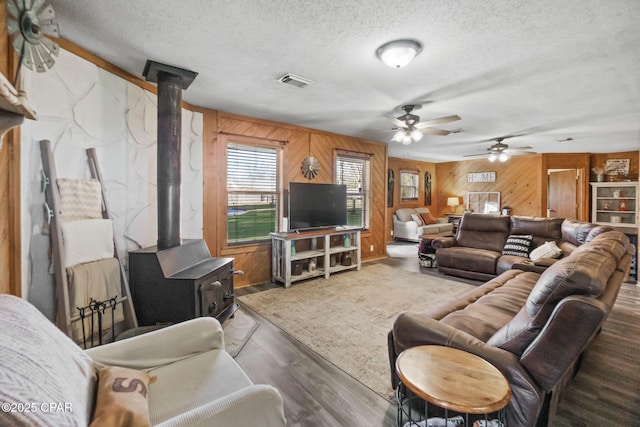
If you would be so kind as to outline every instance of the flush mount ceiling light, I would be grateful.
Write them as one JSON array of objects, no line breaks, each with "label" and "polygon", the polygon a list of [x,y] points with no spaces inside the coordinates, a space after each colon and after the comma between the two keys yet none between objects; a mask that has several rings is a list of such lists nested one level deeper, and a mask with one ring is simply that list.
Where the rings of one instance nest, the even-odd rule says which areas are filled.
[{"label": "flush mount ceiling light", "polygon": [[376,56],[383,62],[390,67],[395,68],[400,68],[405,66],[413,60],[422,49],[422,45],[418,41],[410,39],[401,39],[399,40],[391,41],[379,47],[376,52]]}]

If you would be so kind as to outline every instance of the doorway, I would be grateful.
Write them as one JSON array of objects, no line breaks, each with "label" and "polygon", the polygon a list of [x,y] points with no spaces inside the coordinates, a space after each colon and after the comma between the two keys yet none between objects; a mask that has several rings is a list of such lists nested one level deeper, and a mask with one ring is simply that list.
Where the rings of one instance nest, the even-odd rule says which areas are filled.
[{"label": "doorway", "polygon": [[562,218],[579,219],[579,214],[582,210],[582,199],[580,190],[582,187],[582,175],[580,169],[548,169],[548,197],[547,216],[551,218]]}]

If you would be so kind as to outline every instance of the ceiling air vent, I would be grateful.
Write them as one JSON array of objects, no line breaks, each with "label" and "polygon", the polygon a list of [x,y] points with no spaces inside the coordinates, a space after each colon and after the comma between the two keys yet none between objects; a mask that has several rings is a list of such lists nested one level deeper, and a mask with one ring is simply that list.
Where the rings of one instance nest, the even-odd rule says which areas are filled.
[{"label": "ceiling air vent", "polygon": [[313,81],[297,75],[290,73],[288,73],[277,79],[281,82],[292,85],[297,87],[302,88],[313,83]]}]

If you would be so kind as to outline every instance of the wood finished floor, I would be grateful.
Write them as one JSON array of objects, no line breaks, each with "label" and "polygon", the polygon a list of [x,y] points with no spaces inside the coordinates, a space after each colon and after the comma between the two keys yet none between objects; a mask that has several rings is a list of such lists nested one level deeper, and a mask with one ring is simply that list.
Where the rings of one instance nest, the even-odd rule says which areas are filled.
[{"label": "wood finished floor", "polygon": [[[242,307],[261,324],[236,359],[254,382],[271,384],[280,390],[284,400],[285,414],[289,426],[318,427],[347,426],[352,427],[395,426],[395,406],[316,354],[250,309]],[[640,426],[640,286],[624,283],[614,309],[584,360],[582,368],[563,395],[553,427]],[[421,268],[414,258],[388,258],[374,261],[425,274],[436,274],[434,270]],[[279,285],[265,284],[235,290],[237,295],[259,292]]]}]

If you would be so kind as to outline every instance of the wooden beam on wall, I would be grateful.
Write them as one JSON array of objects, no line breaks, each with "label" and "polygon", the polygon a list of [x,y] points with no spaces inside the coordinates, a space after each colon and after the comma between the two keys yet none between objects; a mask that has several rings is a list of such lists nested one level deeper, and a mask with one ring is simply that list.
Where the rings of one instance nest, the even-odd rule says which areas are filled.
[{"label": "wooden beam on wall", "polygon": [[[5,136],[0,153],[0,293],[7,293],[22,296],[21,249],[20,191],[20,140],[19,129],[14,129]],[[6,0],[0,0],[0,71],[12,82],[15,76],[16,58],[10,45],[6,27]]]}]

